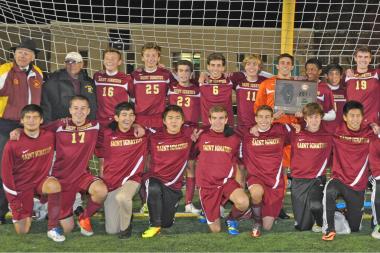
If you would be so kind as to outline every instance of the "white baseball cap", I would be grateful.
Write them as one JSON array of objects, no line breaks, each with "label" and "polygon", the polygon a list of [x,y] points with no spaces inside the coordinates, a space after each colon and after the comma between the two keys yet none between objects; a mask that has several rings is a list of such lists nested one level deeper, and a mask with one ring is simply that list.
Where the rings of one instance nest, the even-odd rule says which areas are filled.
[{"label": "white baseball cap", "polygon": [[65,62],[68,63],[74,63],[72,62],[78,63],[83,62],[83,59],[81,55],[77,52],[70,52],[66,55],[65,60]]}]

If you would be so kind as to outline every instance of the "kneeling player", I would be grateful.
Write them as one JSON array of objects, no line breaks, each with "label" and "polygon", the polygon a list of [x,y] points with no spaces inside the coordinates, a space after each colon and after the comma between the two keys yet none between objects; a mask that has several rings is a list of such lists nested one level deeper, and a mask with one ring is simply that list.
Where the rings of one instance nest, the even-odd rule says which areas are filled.
[{"label": "kneeling player", "polygon": [[372,204],[372,213],[374,224],[376,225],[371,235],[373,238],[380,239],[380,223],[379,225],[380,219],[380,176],[380,135],[374,141],[370,143],[370,147],[369,160],[371,173],[374,179],[372,189],[372,198],[371,196]]},{"label": "kneeling player", "polygon": [[42,196],[47,195],[49,216],[47,236],[57,242],[61,242],[66,239],[58,225],[59,221],[60,204],[61,196],[61,186],[57,179],[48,175],[52,165],[54,153],[54,134],[39,128],[43,121],[42,114],[42,109],[37,105],[31,104],[24,107],[21,112],[21,123],[24,127],[18,141],[8,141],[4,150],[2,164],[2,176],[4,189],[11,208],[15,230],[19,234],[23,234],[28,233],[31,225],[33,206],[34,203],[33,198],[35,194]]},{"label": "kneeling player", "polygon": [[252,200],[252,213],[254,220],[251,237],[260,237],[261,233],[261,226],[266,230],[271,229],[275,219],[279,215],[284,197],[285,186],[284,181],[282,165],[282,151],[284,147],[290,143],[290,133],[291,129],[288,125],[284,125],[279,123],[273,123],[273,111],[271,107],[266,105],[262,105],[257,108],[255,121],[256,119],[259,136],[254,136],[250,134],[245,135],[243,141],[243,157],[247,172],[247,184]]},{"label": "kneeling player", "polygon": [[343,118],[345,122],[340,125],[334,133],[333,144],[333,155],[332,178],[326,183],[323,201],[323,212],[324,224],[327,228],[322,238],[324,240],[329,241],[333,240],[336,234],[335,230],[334,215],[336,207],[336,200],[340,195],[347,204],[347,214],[346,216],[351,232],[358,232],[361,225],[364,196],[368,180],[368,160],[370,139],[375,137],[370,127],[361,125],[363,121],[364,113],[363,105],[356,101],[348,101],[343,108]]},{"label": "kneeling player", "polygon": [[244,214],[249,205],[249,200],[242,187],[235,179],[235,175],[240,172],[237,169],[237,156],[240,145],[240,140],[237,135],[228,131],[229,129],[225,129],[228,121],[227,110],[222,106],[212,106],[209,112],[209,117],[210,129],[204,132],[199,138],[196,146],[199,153],[197,160],[196,175],[196,182],[199,187],[199,196],[205,216],[211,232],[220,232],[221,228],[220,219],[220,206],[225,204],[229,200],[233,202],[233,206],[227,221],[228,231],[230,235],[239,235],[237,219]]},{"label": "kneeling player", "polygon": [[145,136],[141,137],[135,137],[133,126],[135,119],[134,103],[122,102],[116,106],[115,111],[114,122],[104,132],[104,137],[99,142],[97,156],[104,158],[104,164],[103,179],[108,186],[109,192],[104,203],[105,219],[105,228],[107,233],[112,234],[119,233],[119,239],[126,239],[130,237],[132,232],[132,199],[140,187],[142,172],[143,172],[147,149],[147,140]]},{"label": "kneeling player", "polygon": [[328,133],[321,125],[321,123],[324,113],[321,107],[318,103],[309,103],[304,107],[302,112],[306,123],[306,128],[298,133],[292,135],[291,144],[292,148],[291,153],[291,170],[292,178],[291,197],[295,223],[295,228],[302,231],[311,229],[315,232],[321,232],[323,223],[323,211],[322,200],[326,169],[332,148],[332,134]]},{"label": "kneeling player", "polygon": [[154,133],[149,136],[149,150],[151,157],[151,165],[149,171],[143,176],[147,193],[147,199],[150,221],[150,226],[142,235],[143,238],[150,238],[160,233],[161,228],[172,227],[179,200],[183,196],[181,191],[183,174],[186,167],[192,143],[191,136],[192,133],[191,128],[183,127],[184,121],[184,114],[181,108],[176,105],[168,105],[163,113],[163,120],[164,128]]},{"label": "kneeling player", "polygon": [[93,233],[90,218],[101,206],[107,195],[107,187],[101,179],[94,176],[88,171],[88,162],[93,155],[98,136],[99,126],[99,122],[86,120],[90,112],[89,102],[87,98],[80,95],[71,97],[69,110],[72,118],[67,123],[60,121],[53,122],[48,128],[55,131],[56,145],[56,160],[52,169],[52,175],[56,177],[60,182],[62,186],[62,199],[60,221],[65,233],[71,232],[74,227],[73,211],[72,209],[75,198],[77,192],[89,193],[90,197],[87,202],[87,206],[83,213],[78,217],[82,235],[91,236]]}]

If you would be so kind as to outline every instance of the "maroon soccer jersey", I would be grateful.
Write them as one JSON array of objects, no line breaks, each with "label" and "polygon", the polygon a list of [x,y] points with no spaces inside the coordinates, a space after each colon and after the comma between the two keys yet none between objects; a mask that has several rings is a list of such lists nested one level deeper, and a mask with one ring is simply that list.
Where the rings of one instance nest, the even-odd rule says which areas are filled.
[{"label": "maroon soccer jersey", "polygon": [[237,115],[237,126],[252,126],[255,122],[255,116],[253,110],[256,97],[261,82],[268,78],[259,75],[257,80],[252,82],[247,80],[247,76],[242,72],[235,72],[231,77],[231,82],[232,80],[236,93]]},{"label": "maroon soccer jersey", "polygon": [[369,161],[371,173],[373,177],[377,180],[380,180],[380,134],[377,139],[376,137],[370,144]]},{"label": "maroon soccer jersey", "polygon": [[364,107],[365,123],[370,123],[378,121],[378,117],[380,105],[379,99],[380,89],[380,85],[379,76],[380,70],[370,70],[365,73],[358,73],[355,71],[354,77],[346,77],[345,81],[347,90],[347,100],[354,100],[362,103]]},{"label": "maroon soccer jersey", "polygon": [[318,82],[317,95],[317,101],[322,107],[324,112],[327,113],[331,110],[335,109],[334,108],[334,99],[333,94],[331,90],[326,83],[320,82],[319,84]]},{"label": "maroon soccer jersey", "polygon": [[133,127],[128,132],[124,133],[117,129],[116,130],[106,129],[104,132],[104,136],[99,142],[99,152],[96,154],[104,158],[103,180],[105,181],[108,187],[109,191],[111,191],[121,186],[128,180],[132,180],[140,183],[142,174],[144,168],[147,151],[147,138],[144,136],[140,138],[135,137]]},{"label": "maroon soccer jersey", "polygon": [[327,132],[324,128],[320,128],[318,131],[313,133],[306,130],[302,130],[301,132],[292,134],[291,143],[291,174],[293,178],[312,179],[318,177],[325,174],[327,165],[331,154],[332,148],[333,137],[331,133]]},{"label": "maroon soccer jersey", "polygon": [[274,189],[283,186],[282,160],[283,158],[283,148],[290,143],[291,128],[289,126],[278,123],[274,123],[268,131],[264,132],[260,132],[259,137],[254,136],[248,133],[243,137],[243,159],[248,175],[257,178],[266,185]]},{"label": "maroon soccer jersey", "polygon": [[106,71],[99,71],[94,74],[94,80],[96,88],[97,100],[97,111],[96,115],[97,119],[102,122],[111,122],[113,119],[115,107],[118,104],[122,102],[129,101],[129,97],[132,92],[133,87],[131,81],[132,80],[130,76],[122,72],[117,72],[115,75],[111,76],[106,73]]},{"label": "maroon soccer jersey", "polygon": [[200,96],[199,87],[193,84],[189,87],[185,87],[178,84],[175,86],[170,88],[168,95],[169,95],[169,103],[173,105],[177,105],[181,107],[184,113],[185,117],[185,124],[192,125],[197,126],[200,118]]},{"label": "maroon soccer jersey", "polygon": [[328,132],[334,133],[337,127],[342,123],[343,123],[343,107],[347,100],[346,99],[346,91],[343,87],[342,85],[338,86],[334,86],[328,85],[331,90],[333,94],[334,100],[334,106],[336,113],[336,119],[332,121],[324,121],[325,127]]},{"label": "maroon soccer jersey", "polygon": [[[135,108],[137,117],[136,121],[144,126],[149,127],[160,127],[162,124],[162,114],[165,108],[166,102],[166,96],[170,85],[174,82],[174,78],[170,71],[162,68],[157,68],[157,70],[153,72],[146,72],[145,70],[139,71],[134,71],[132,74],[133,84],[133,88],[136,108]],[[153,119],[157,120],[152,124],[148,122],[152,122]]]},{"label": "maroon soccer jersey", "polygon": [[209,119],[209,109],[216,105],[220,105],[224,106],[227,111],[228,117],[228,124],[233,127],[234,123],[234,120],[232,106],[232,95],[233,85],[229,78],[222,77],[218,79],[211,79],[209,76],[207,83],[200,84],[200,92],[201,96],[200,100],[201,108],[201,117],[203,126],[210,126]]},{"label": "maroon soccer jersey", "polygon": [[56,144],[56,159],[53,166],[52,175],[58,179],[59,179],[63,189],[70,187],[71,184],[76,183],[77,179],[81,177],[84,174],[88,172],[88,162],[93,154],[97,140],[99,128],[99,124],[95,121],[88,121],[82,126],[75,126],[71,120],[66,125],[60,121],[56,121],[49,128],[55,130]]},{"label": "maroon soccer jersey", "polygon": [[150,168],[149,172],[147,174],[151,177],[159,179],[166,186],[176,190],[180,190],[182,186],[182,177],[187,164],[187,162],[191,148],[192,143],[191,136],[192,131],[191,127],[183,126],[179,134],[169,134],[165,129],[161,129],[156,132],[149,135],[149,151],[151,155]]},{"label": "maroon soccer jersey", "polygon": [[3,153],[2,164],[2,177],[4,189],[7,193],[7,197],[10,202],[21,192],[31,190],[35,187],[48,176],[51,168],[54,154],[54,134],[48,131],[41,129],[38,138],[32,138],[21,132],[20,139],[17,141],[8,141],[5,146]]},{"label": "maroon soccer jersey", "polygon": [[240,138],[235,134],[226,138],[223,133],[218,133],[210,129],[202,133],[197,142],[196,149],[199,153],[196,166],[196,182],[197,186],[205,188],[213,188],[221,186],[225,184],[227,180],[235,177],[238,152],[240,147]]},{"label": "maroon soccer jersey", "polygon": [[368,180],[368,169],[369,147],[370,140],[374,137],[373,131],[368,127],[363,127],[358,131],[352,131],[348,129],[345,123],[342,123],[335,132],[333,140],[334,145],[333,148],[333,154],[332,177],[339,180],[346,185],[356,190],[360,191],[365,190]]}]

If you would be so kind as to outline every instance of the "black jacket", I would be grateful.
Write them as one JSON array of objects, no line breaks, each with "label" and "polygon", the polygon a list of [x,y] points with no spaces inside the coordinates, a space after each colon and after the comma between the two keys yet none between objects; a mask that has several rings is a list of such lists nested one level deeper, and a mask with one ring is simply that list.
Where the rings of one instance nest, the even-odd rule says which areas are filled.
[{"label": "black jacket", "polygon": [[[44,121],[45,123],[56,120],[61,118],[70,117],[69,110],[69,101],[71,97],[75,95],[74,87],[70,80],[71,80],[69,75],[65,69],[61,69],[52,73],[42,87],[42,93],[41,104],[44,114]],[[86,71],[82,70],[81,71],[78,78],[80,82],[80,94],[88,98],[90,102],[90,107],[91,111],[88,119],[95,119],[96,111],[96,91],[94,83],[92,79],[87,75]]]}]

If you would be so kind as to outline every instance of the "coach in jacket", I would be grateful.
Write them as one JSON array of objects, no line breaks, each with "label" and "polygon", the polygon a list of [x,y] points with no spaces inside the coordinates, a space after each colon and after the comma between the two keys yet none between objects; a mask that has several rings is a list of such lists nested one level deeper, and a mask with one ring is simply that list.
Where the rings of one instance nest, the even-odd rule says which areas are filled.
[{"label": "coach in jacket", "polygon": [[83,58],[78,52],[69,52],[65,58],[65,68],[56,71],[52,73],[44,84],[42,90],[42,99],[41,104],[44,114],[44,121],[47,122],[62,118],[69,117],[69,101],[72,96],[77,95],[83,95],[89,99],[91,111],[89,117],[91,119],[95,119],[96,109],[96,99],[95,88],[92,80],[83,68]]}]

